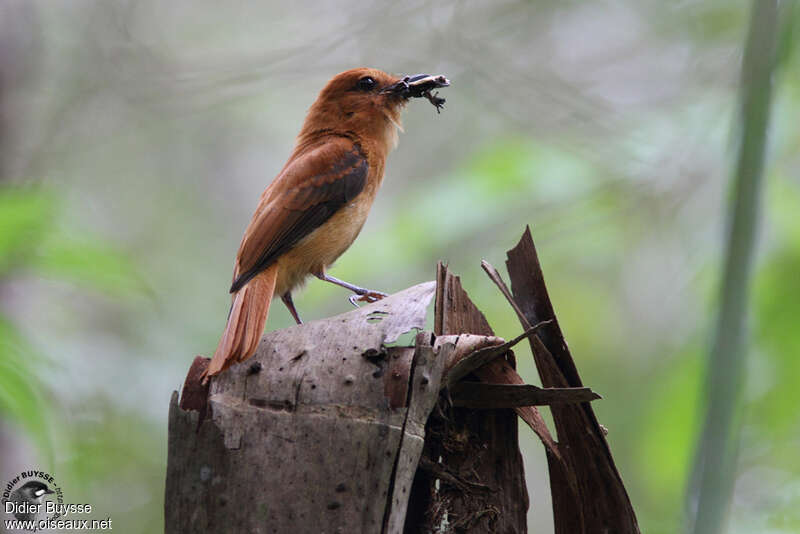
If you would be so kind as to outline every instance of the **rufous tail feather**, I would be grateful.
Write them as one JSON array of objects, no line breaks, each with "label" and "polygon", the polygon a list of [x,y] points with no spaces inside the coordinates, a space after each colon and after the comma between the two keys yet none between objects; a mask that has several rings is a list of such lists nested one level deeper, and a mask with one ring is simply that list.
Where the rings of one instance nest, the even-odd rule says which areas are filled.
[{"label": "rufous tail feather", "polygon": [[254,354],[262,335],[268,314],[276,283],[277,275],[277,265],[273,264],[252,279],[234,295],[233,302],[225,329],[204,377],[204,383],[210,377],[216,375],[233,364],[247,359]]}]

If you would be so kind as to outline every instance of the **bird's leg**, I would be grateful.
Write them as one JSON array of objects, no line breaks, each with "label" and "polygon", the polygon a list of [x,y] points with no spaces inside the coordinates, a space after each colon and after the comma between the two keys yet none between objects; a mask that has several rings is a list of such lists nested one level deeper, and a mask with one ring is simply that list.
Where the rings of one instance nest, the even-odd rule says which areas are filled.
[{"label": "bird's leg", "polygon": [[303,324],[295,307],[292,298],[291,293],[288,291],[280,297],[288,309],[290,313],[298,325]]},{"label": "bird's leg", "polygon": [[323,272],[321,273],[314,273],[315,276],[321,280],[335,284],[345,288],[355,293],[356,294],[349,297],[349,301],[355,306],[358,307],[357,301],[371,303],[388,296],[387,294],[382,292],[363,288],[338,279]]}]

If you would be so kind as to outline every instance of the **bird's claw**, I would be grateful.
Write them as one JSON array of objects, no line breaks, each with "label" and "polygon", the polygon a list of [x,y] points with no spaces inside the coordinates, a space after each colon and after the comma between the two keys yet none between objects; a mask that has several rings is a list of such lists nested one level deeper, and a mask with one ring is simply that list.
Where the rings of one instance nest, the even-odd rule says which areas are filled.
[{"label": "bird's claw", "polygon": [[356,307],[360,307],[359,306],[358,302],[362,302],[371,303],[376,302],[388,296],[387,294],[379,291],[370,290],[366,290],[362,293],[358,293],[350,296],[348,299],[351,304]]}]

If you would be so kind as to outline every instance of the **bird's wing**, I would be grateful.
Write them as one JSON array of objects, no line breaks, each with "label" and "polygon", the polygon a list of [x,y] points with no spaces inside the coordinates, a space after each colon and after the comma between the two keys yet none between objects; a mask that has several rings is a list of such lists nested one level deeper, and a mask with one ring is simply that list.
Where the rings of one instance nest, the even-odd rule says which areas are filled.
[{"label": "bird's wing", "polygon": [[236,292],[257,274],[268,267],[282,254],[289,250],[299,241],[321,225],[343,206],[351,201],[363,190],[368,174],[368,162],[359,145],[344,137],[331,137],[327,141],[297,157],[286,166],[265,192],[245,233],[237,257],[236,269],[230,292]]}]

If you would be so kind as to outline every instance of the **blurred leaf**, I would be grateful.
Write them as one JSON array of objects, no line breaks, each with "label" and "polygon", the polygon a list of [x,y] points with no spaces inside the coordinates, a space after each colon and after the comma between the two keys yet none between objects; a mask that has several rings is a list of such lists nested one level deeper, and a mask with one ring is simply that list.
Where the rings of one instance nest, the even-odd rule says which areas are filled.
[{"label": "blurred leaf", "polygon": [[772,209],[771,217],[781,238],[778,242],[779,246],[767,258],[757,277],[754,297],[756,308],[755,338],[770,366],[771,382],[754,405],[757,415],[752,419],[763,431],[771,434],[773,438],[785,438],[787,433],[798,433],[796,407],[800,402],[800,390],[797,386],[797,378],[800,374],[800,337],[798,333],[798,319],[800,315],[800,221],[797,217],[797,207],[800,203],[800,190],[787,182],[776,182],[769,190]]},{"label": "blurred leaf", "polygon": [[696,38],[702,42],[710,42],[740,38],[739,34],[746,21],[747,10],[743,1],[727,2],[695,2],[692,7],[695,11],[692,28]]},{"label": "blurred leaf", "polygon": [[524,137],[508,137],[491,144],[479,152],[472,160],[468,161],[462,172],[470,186],[480,194],[482,199],[499,199],[505,197],[509,200],[524,201],[528,202],[533,196],[540,202],[545,202],[568,198],[596,181],[598,176],[598,169],[592,169],[578,156],[537,140]]},{"label": "blurred leaf", "polygon": [[[702,381],[702,345],[693,342],[679,354],[655,367],[640,378],[641,382],[636,394],[642,399],[643,407],[635,416],[640,423],[636,428],[637,439],[633,443],[632,455],[634,459],[630,472],[638,478],[633,485],[640,487],[637,506],[649,512],[642,519],[642,532],[674,533],[679,531],[681,518],[679,512],[682,502],[685,478],[690,469],[694,444],[699,419],[698,407],[702,401],[699,394]],[[627,408],[628,412],[636,413],[637,408]],[[619,423],[611,429],[616,433]]]},{"label": "blurred leaf", "polygon": [[126,295],[139,294],[148,290],[148,286],[139,274],[130,257],[90,237],[70,235],[54,229],[53,215],[57,208],[54,197],[41,189],[27,189],[11,187],[0,188],[0,274],[12,267],[32,267],[44,275],[74,282],[88,287],[115,295]]},{"label": "blurred leaf", "polygon": [[639,443],[638,461],[640,471],[648,473],[649,485],[654,497],[674,500],[672,505],[677,505],[682,494],[684,481],[689,470],[698,418],[697,408],[701,401],[699,393],[702,382],[702,361],[699,346],[693,350],[670,361],[669,369],[660,369],[652,374],[660,379],[651,381],[648,396],[649,415],[645,418]]},{"label": "blurred leaf", "polygon": [[33,266],[41,274],[78,283],[91,288],[119,296],[140,294],[147,291],[148,287],[131,260],[128,256],[102,243],[85,238],[52,234],[45,239]]},{"label": "blurred leaf", "polygon": [[[597,183],[597,171],[593,171],[576,156],[524,137],[508,137],[494,143],[479,152],[456,171],[425,184],[425,195],[420,195],[418,191],[410,191],[409,196],[398,201],[391,220],[384,228],[394,235],[388,243],[401,244],[393,251],[384,246],[380,251],[389,262],[441,255],[446,248],[472,240],[479,234],[498,237],[494,232],[496,226],[511,218],[518,218],[531,212],[531,199],[542,206],[566,201],[584,193]],[[431,232],[431,213],[436,213],[436,232]],[[371,250],[381,245],[376,243],[370,246]],[[350,261],[346,255],[343,261]],[[463,212],[469,210],[468,216]]]},{"label": "blurred leaf", "polygon": [[51,423],[49,415],[52,410],[41,392],[46,390],[38,379],[30,364],[35,361],[41,362],[41,358],[37,358],[34,351],[7,321],[0,317],[0,414],[10,419],[28,431],[43,454],[52,460],[53,452],[49,430]]},{"label": "blurred leaf", "polygon": [[[54,196],[42,189],[3,187],[0,191],[0,274],[10,268],[35,269],[47,275],[71,281],[115,295],[128,295],[142,292],[147,287],[127,257],[90,239],[67,236],[53,230],[53,215],[57,207]],[[43,365],[47,363],[17,331],[12,324],[0,317],[0,413],[25,429],[48,458],[53,458],[50,431],[59,408],[41,394],[46,388],[37,377],[35,365]]]},{"label": "blurred leaf", "polygon": [[794,55],[800,29],[800,9],[798,9],[795,2],[783,2],[780,8],[781,24],[777,55],[777,65],[784,68],[792,59]]},{"label": "blurred leaf", "polygon": [[52,197],[39,190],[8,187],[0,188],[0,275],[11,267],[24,262],[50,225],[54,202]]},{"label": "blurred leaf", "polygon": [[[70,497],[78,502],[90,502],[95,508],[112,517],[117,524],[125,525],[124,532],[147,533],[163,530],[163,526],[158,519],[163,508],[163,474],[166,468],[166,457],[154,451],[166,451],[166,434],[163,425],[137,413],[124,410],[115,405],[114,400],[101,395],[85,399],[72,409],[66,419],[70,428],[71,449],[77,452],[66,457],[62,468],[70,488]],[[156,526],[146,525],[147,521],[160,523]]]}]

